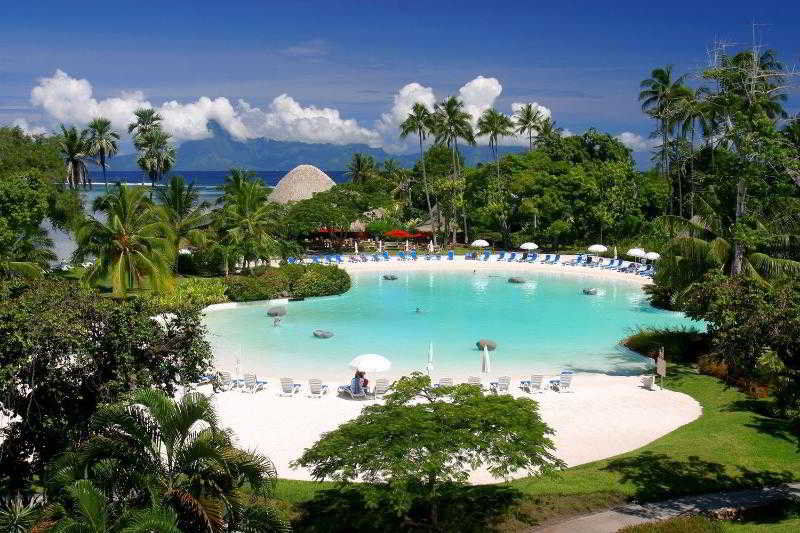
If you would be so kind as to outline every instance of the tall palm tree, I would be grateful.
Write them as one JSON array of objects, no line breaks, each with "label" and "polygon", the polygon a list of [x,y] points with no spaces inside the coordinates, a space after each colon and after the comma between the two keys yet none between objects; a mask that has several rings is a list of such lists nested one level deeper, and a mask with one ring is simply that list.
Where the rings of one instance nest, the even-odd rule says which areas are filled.
[{"label": "tall palm tree", "polygon": [[212,533],[242,531],[279,532],[288,531],[289,527],[272,508],[260,502],[271,494],[277,475],[274,465],[268,458],[235,447],[230,433],[222,428],[210,399],[200,393],[190,393],[175,401],[160,390],[139,388],[126,402],[103,407],[93,416],[90,426],[93,434],[81,447],[64,459],[68,466],[60,468],[62,477],[83,474],[101,484],[104,489],[112,493],[137,500],[154,495],[158,505],[169,507],[177,514],[180,530]]},{"label": "tall palm tree", "polygon": [[[432,123],[436,143],[447,145],[451,150],[453,174],[454,178],[458,181],[460,177],[460,168],[458,154],[458,142],[460,138],[470,145],[475,145],[476,143],[471,122],[472,116],[464,110],[464,103],[453,96],[435,105]],[[460,197],[463,208],[464,234],[464,241],[468,243],[468,234],[466,208],[463,201],[463,186]]]},{"label": "tall palm tree", "polygon": [[669,181],[670,187],[669,209],[671,214],[672,210],[673,195],[668,162],[669,142],[669,136],[674,126],[676,118],[676,112],[675,103],[681,98],[685,96],[687,90],[684,85],[685,75],[673,80],[672,65],[661,68],[657,68],[651,71],[651,77],[644,80],[640,83],[641,90],[639,94],[639,99],[643,111],[658,121],[658,132],[662,137],[661,152],[661,169],[665,180]]},{"label": "tall palm tree", "polygon": [[125,297],[133,290],[148,288],[157,292],[170,288],[173,282],[170,271],[173,259],[172,246],[173,238],[168,227],[154,215],[151,203],[142,188],[118,184],[112,192],[95,200],[94,211],[103,212],[102,220],[91,216],[80,225],[76,233],[77,249],[76,258],[80,259],[89,256],[97,257],[96,263],[85,271],[83,281],[88,284],[96,284],[109,279],[114,297]]},{"label": "tall palm tree", "polygon": [[[713,110],[705,98],[709,93],[708,89],[703,86],[693,91],[685,91],[678,101],[678,118],[681,123],[681,133],[684,138],[688,136],[690,151],[689,159],[690,187],[690,199],[689,220],[694,216],[694,203],[696,191],[696,179],[694,171],[694,157],[695,135],[698,125],[704,138],[710,139],[714,126]],[[682,199],[679,208],[679,216],[683,216]]]},{"label": "tall palm tree", "polygon": [[119,134],[111,128],[111,121],[105,118],[99,117],[91,121],[88,125],[89,136],[87,140],[88,144],[88,151],[89,155],[99,157],[98,161],[102,169],[106,192],[108,192],[108,182],[106,173],[107,169],[107,158],[110,158],[117,154],[118,148]]},{"label": "tall palm tree", "polygon": [[128,125],[128,133],[132,135],[135,146],[137,150],[141,149],[140,142],[141,138],[147,133],[153,129],[160,128],[160,123],[162,118],[153,108],[139,108],[134,112],[135,120]]},{"label": "tall palm tree", "polygon": [[81,479],[65,487],[64,491],[70,504],[70,509],[60,504],[50,507],[45,518],[32,531],[46,531],[52,533],[182,533],[177,524],[178,516],[172,509],[157,505],[145,509],[131,510],[126,509],[117,516],[113,505],[102,491],[89,480]]},{"label": "tall palm tree", "polygon": [[375,175],[377,170],[375,161],[371,156],[358,153],[354,153],[351,161],[348,165],[345,173],[351,180],[355,184],[362,184],[362,185]]},{"label": "tall palm tree", "polygon": [[[211,220],[206,210],[211,206],[207,201],[199,202],[199,195],[193,183],[187,183],[183,176],[172,176],[167,186],[157,191],[159,202],[156,212],[161,221],[169,228],[173,246],[172,252],[176,257],[181,247],[191,242],[196,242],[201,239],[201,228],[208,225]],[[177,260],[174,265],[177,267]]]},{"label": "tall palm tree", "polygon": [[509,117],[492,108],[485,111],[479,118],[477,124],[477,136],[488,136],[490,149],[491,149],[496,165],[497,175],[498,181],[500,178],[500,170],[498,152],[498,139],[502,137],[513,135],[514,131],[514,123]]},{"label": "tall palm tree", "polygon": [[[217,204],[223,204],[236,196],[246,188],[246,184],[255,181],[259,181],[256,172],[240,168],[231,168],[223,183],[220,187],[222,194],[217,200]],[[265,198],[267,193],[265,188],[263,192]]]},{"label": "tall palm tree", "polygon": [[174,145],[170,142],[171,136],[158,127],[149,130],[139,137],[140,149],[140,155],[136,163],[148,174],[152,182],[151,197],[156,182],[161,180],[162,175],[172,169],[176,161],[176,151]]},{"label": "tall palm tree", "polygon": [[420,150],[423,182],[429,218],[432,222],[433,236],[434,244],[436,244],[438,229],[438,220],[434,220],[426,169],[425,155],[423,143],[429,133],[431,133],[432,123],[432,115],[425,105],[420,102],[416,102],[412,107],[411,111],[406,119],[400,126],[401,133],[400,134],[401,138],[405,138],[409,135],[416,134],[418,138]]},{"label": "tall palm tree", "polygon": [[537,138],[547,139],[556,136],[560,136],[562,132],[562,128],[556,126],[556,122],[551,117],[547,117],[540,121],[539,131],[539,135]]},{"label": "tall palm tree", "polygon": [[74,125],[67,129],[62,123],[61,128],[62,134],[58,140],[60,154],[66,165],[66,174],[67,180],[71,188],[77,188],[79,184],[86,186],[88,177],[88,169],[85,160],[89,155],[89,147],[87,141],[87,130],[78,131]]},{"label": "tall palm tree", "polygon": [[516,132],[521,135],[527,133],[529,137],[529,150],[533,151],[533,133],[538,132],[545,117],[539,108],[534,108],[531,103],[525,104],[515,112],[515,118]]}]

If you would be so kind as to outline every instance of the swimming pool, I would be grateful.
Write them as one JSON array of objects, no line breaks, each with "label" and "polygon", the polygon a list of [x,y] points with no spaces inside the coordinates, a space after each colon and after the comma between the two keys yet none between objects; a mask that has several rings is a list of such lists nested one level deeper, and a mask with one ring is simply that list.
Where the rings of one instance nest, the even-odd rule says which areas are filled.
[{"label": "swimming pool", "polygon": [[[266,303],[207,312],[205,319],[217,367],[234,372],[255,372],[262,376],[290,376],[301,382],[311,377],[346,380],[350,373],[347,364],[356,354],[380,353],[392,361],[391,377],[425,369],[430,342],[434,349],[433,377],[450,376],[457,378],[480,374],[480,353],[474,343],[483,338],[497,341],[497,349],[491,353],[492,375],[554,374],[563,369],[620,374],[639,373],[648,366],[648,360],[618,346],[618,341],[639,326],[676,327],[701,325],[678,313],[652,308],[638,285],[621,280],[569,276],[556,272],[507,270],[499,269],[491,271],[390,271],[399,277],[393,281],[384,280],[381,272],[352,273],[353,288],[344,295],[288,303],[288,313],[277,328],[266,315]],[[317,339],[311,333],[318,328],[335,333],[331,339]],[[598,288],[597,295],[583,295],[582,288],[589,286]],[[510,276],[523,276],[524,284],[507,283]]]}]

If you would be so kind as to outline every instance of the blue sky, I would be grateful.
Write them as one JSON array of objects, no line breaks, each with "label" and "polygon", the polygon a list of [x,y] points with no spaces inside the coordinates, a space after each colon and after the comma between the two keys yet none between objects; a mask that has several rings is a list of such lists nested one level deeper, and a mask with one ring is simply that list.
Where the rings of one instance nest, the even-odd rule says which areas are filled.
[{"label": "blue sky", "polygon": [[[24,121],[31,128],[51,128],[60,121],[80,123],[84,118],[76,108],[87,100],[122,117],[130,102],[147,102],[155,107],[172,100],[177,139],[203,136],[190,122],[229,117],[228,129],[239,136],[277,135],[311,141],[331,141],[308,130],[331,120],[331,131],[343,139],[402,149],[389,132],[397,125],[391,116],[401,89],[414,82],[436,98],[454,94],[480,75],[486,78],[474,86],[477,107],[490,104],[509,114],[513,103],[535,102],[549,109],[559,125],[577,134],[592,126],[616,135],[625,132],[645,138],[653,127],[637,104],[638,83],[653,67],[672,63],[679,72],[696,71],[706,60],[706,50],[716,38],[747,46],[751,39],[751,22],[759,22],[759,38],[765,45],[777,49],[785,63],[800,63],[800,2],[673,2],[661,7],[649,2],[488,2],[297,2],[229,2],[16,2],[6,6],[0,22],[0,122]],[[50,81],[32,101],[32,91],[44,77]],[[798,110],[796,93],[789,106]]]}]

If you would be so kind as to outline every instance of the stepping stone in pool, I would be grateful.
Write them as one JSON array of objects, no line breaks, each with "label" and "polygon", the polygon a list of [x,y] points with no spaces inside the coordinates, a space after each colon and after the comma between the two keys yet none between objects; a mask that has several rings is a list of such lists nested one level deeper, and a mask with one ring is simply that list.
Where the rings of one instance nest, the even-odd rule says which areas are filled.
[{"label": "stepping stone in pool", "polygon": [[385,275],[383,275],[383,279],[386,280],[396,280],[399,278],[395,275],[389,274]]},{"label": "stepping stone in pool", "polygon": [[479,350],[483,350],[485,345],[487,347],[489,351],[493,351],[495,350],[497,345],[495,341],[486,339],[482,339],[478,341],[477,340],[476,344]]},{"label": "stepping stone in pool", "polygon": [[276,307],[268,308],[267,315],[271,317],[276,317],[285,316],[287,312],[287,311],[286,307],[282,306],[278,306]]},{"label": "stepping stone in pool", "polygon": [[315,337],[325,339],[333,337],[334,335],[332,332],[324,330],[314,330],[313,334]]},{"label": "stepping stone in pool", "polygon": [[508,280],[509,283],[518,284],[523,284],[527,281],[525,279],[518,277],[510,277]]}]

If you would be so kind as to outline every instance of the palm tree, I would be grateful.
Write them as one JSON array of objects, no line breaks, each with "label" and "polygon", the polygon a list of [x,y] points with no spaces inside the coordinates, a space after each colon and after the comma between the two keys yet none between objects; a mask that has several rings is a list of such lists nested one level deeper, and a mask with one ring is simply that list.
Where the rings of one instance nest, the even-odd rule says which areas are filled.
[{"label": "palm tree", "polygon": [[477,122],[477,132],[478,136],[488,136],[489,140],[489,145],[496,163],[497,175],[498,181],[500,178],[500,170],[498,154],[498,141],[500,137],[513,135],[514,131],[514,123],[509,117],[499,112],[492,108],[485,110]]},{"label": "palm tree", "polygon": [[[207,202],[199,202],[199,195],[193,183],[187,184],[183,177],[176,175],[171,178],[167,186],[157,191],[159,202],[156,211],[161,221],[169,228],[173,246],[172,252],[176,257],[181,247],[190,242],[198,242],[202,237],[200,228],[209,225],[209,217],[207,210],[211,204]],[[177,260],[174,265],[177,269]]]},{"label": "palm tree", "polygon": [[[452,96],[446,100],[435,105],[432,123],[436,143],[447,145],[451,150],[453,170],[453,176],[458,181],[460,177],[460,171],[458,159],[458,140],[462,139],[471,146],[476,144],[471,123],[472,117],[469,113],[465,111],[463,102]],[[463,201],[463,186],[460,195],[463,208],[464,234],[465,243],[468,242],[468,234],[466,208]]]},{"label": "palm tree", "polygon": [[431,131],[432,123],[432,116],[430,112],[424,104],[417,102],[412,107],[411,112],[406,119],[400,126],[401,131],[400,136],[404,138],[411,134],[416,134],[418,137],[420,150],[423,181],[424,188],[429,217],[432,223],[434,246],[436,242],[438,230],[437,226],[438,220],[434,220],[426,169],[425,154],[423,146],[423,142]]},{"label": "palm tree", "polygon": [[111,124],[110,120],[99,117],[90,122],[88,126],[89,135],[88,140],[88,154],[99,157],[99,163],[102,169],[106,192],[108,192],[108,182],[106,174],[107,166],[107,158],[110,158],[117,154],[118,148],[119,134],[111,129]]},{"label": "palm tree", "polygon": [[651,71],[651,77],[642,81],[639,86],[643,89],[638,95],[642,110],[657,120],[659,124],[657,132],[662,136],[661,155],[661,167],[664,177],[670,184],[669,210],[671,214],[672,210],[673,195],[672,191],[673,187],[672,182],[669,178],[670,173],[668,164],[669,136],[672,130],[676,116],[676,110],[674,104],[681,98],[685,96],[688,90],[684,85],[685,75],[673,80],[672,73],[672,64],[662,68],[657,68]]},{"label": "palm tree", "polygon": [[134,113],[135,121],[128,125],[128,133],[132,135],[135,147],[139,150],[141,149],[140,142],[141,138],[147,133],[153,129],[160,128],[160,123],[162,118],[153,108],[139,108]]},{"label": "palm tree", "polygon": [[210,399],[200,393],[189,393],[176,401],[157,389],[139,389],[125,402],[100,408],[93,417],[90,425],[93,435],[73,453],[64,458],[69,468],[61,467],[62,476],[84,475],[101,483],[108,492],[137,500],[153,496],[159,506],[169,507],[177,514],[180,530],[213,533],[228,531],[288,531],[288,526],[273,509],[260,502],[270,495],[276,481],[277,474],[273,463],[266,457],[236,448],[229,432],[220,427],[217,415]]},{"label": "palm tree", "polygon": [[71,505],[69,510],[62,505],[57,505],[48,509],[48,516],[32,530],[54,533],[182,533],[177,524],[178,516],[172,509],[156,505],[149,508],[136,510],[125,510],[116,517],[114,507],[102,491],[89,480],[81,479],[65,487],[65,492]]},{"label": "palm tree", "polygon": [[[217,204],[222,204],[228,201],[232,198],[236,196],[245,189],[246,184],[257,180],[257,175],[254,171],[250,171],[239,168],[231,168],[221,188],[222,194],[217,200]],[[264,190],[264,196],[266,197],[268,191]]]},{"label": "palm tree", "polygon": [[42,510],[41,506],[43,501],[41,496],[35,496],[26,501],[19,494],[14,497],[6,496],[0,499],[0,532],[7,533],[30,533],[37,522]]},{"label": "palm tree", "polygon": [[161,180],[162,175],[170,170],[174,165],[176,161],[176,151],[174,145],[170,143],[171,136],[158,127],[149,130],[145,133],[139,136],[140,150],[140,155],[136,163],[150,176],[152,184],[151,195],[156,182]]},{"label": "palm tree", "polygon": [[[696,179],[694,171],[694,150],[696,129],[699,125],[702,134],[706,139],[710,138],[714,127],[713,120],[713,110],[704,97],[710,92],[704,86],[693,91],[685,91],[678,101],[679,110],[678,117],[681,123],[681,133],[684,138],[689,136],[690,155],[689,159],[690,171],[690,220],[694,215],[694,204],[696,189]],[[680,195],[679,216],[683,216],[682,195]]]},{"label": "palm tree", "polygon": [[234,246],[246,264],[253,260],[260,259],[268,259],[276,250],[277,244],[272,235],[276,227],[280,207],[273,203],[267,201],[266,190],[260,182],[254,181],[245,182],[242,190],[228,201],[219,214],[222,223],[223,241]]},{"label": "palm tree", "polygon": [[375,175],[377,169],[376,168],[375,160],[371,156],[358,153],[353,154],[351,162],[349,163],[345,173],[351,180],[355,184],[362,184],[362,185]]},{"label": "palm tree", "polygon": [[535,108],[529,103],[524,105],[515,112],[515,118],[516,132],[521,135],[527,133],[529,136],[529,150],[533,151],[533,133],[536,132],[538,133],[542,122],[545,118],[539,108]]},{"label": "palm tree", "polygon": [[94,210],[104,214],[103,220],[91,216],[80,225],[76,233],[77,249],[76,258],[80,259],[89,256],[97,257],[96,263],[85,271],[83,283],[95,284],[109,279],[114,297],[126,297],[130,291],[149,287],[152,291],[163,291],[172,285],[170,270],[173,259],[172,246],[173,238],[169,229],[154,213],[151,204],[142,188],[118,184],[113,192],[95,199]]},{"label": "palm tree", "polygon": [[61,128],[62,134],[59,139],[59,149],[61,156],[65,163],[66,167],[66,176],[71,188],[77,188],[79,184],[86,186],[88,177],[88,170],[85,160],[89,154],[89,148],[87,142],[87,130],[78,131],[74,125],[67,129],[62,123]]},{"label": "palm tree", "polygon": [[550,117],[545,117],[540,123],[539,130],[539,134],[537,138],[547,139],[556,136],[560,136],[562,132],[562,128],[556,126],[556,122]]},{"label": "palm tree", "polygon": [[0,250],[0,278],[4,277],[19,276],[31,278],[39,278],[51,262],[55,261],[57,257],[53,250],[54,243],[45,229],[38,226],[21,231],[10,245]]}]

